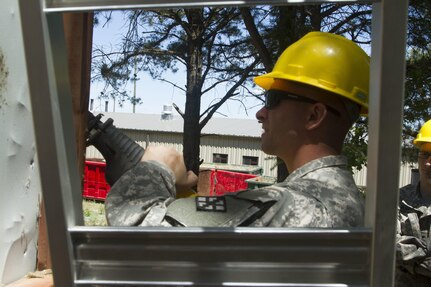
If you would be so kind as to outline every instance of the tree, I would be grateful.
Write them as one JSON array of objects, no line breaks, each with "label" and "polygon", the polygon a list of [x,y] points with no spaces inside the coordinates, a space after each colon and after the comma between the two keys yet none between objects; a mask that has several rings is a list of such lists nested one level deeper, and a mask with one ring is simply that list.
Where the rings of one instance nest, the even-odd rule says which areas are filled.
[{"label": "tree", "polygon": [[[241,26],[242,22],[239,17],[239,10],[235,8],[204,8],[200,9],[175,9],[155,11],[127,11],[128,31],[124,38],[121,51],[110,53],[100,50],[94,50],[95,67],[101,79],[105,80],[112,91],[120,96],[127,97],[126,93],[122,90],[122,86],[130,79],[131,69],[134,63],[138,63],[137,71],[147,71],[155,78],[162,80],[163,71],[168,69],[174,72],[178,69],[178,65],[185,65],[187,79],[185,88],[173,85],[184,93],[186,97],[185,111],[181,113],[184,119],[184,128],[183,151],[187,168],[197,173],[199,169],[199,156],[200,132],[219,107],[234,97],[238,98],[240,89],[247,90],[247,83],[251,74],[256,72],[256,67],[259,62],[259,58],[252,48]],[[225,85],[226,91],[224,95],[201,113],[201,97],[220,85]]]},{"label": "tree", "polygon": [[[98,68],[101,76],[112,88],[117,95],[124,96],[124,92],[119,88],[129,77],[133,63],[139,62],[138,71],[148,71],[154,78],[163,79],[162,70],[176,71],[179,65],[185,65],[187,73],[187,81],[186,88],[175,86],[184,92],[187,98],[185,112],[180,111],[184,118],[184,154],[188,168],[197,172],[200,131],[220,106],[236,96],[240,88],[247,94],[254,96],[249,89],[251,76],[259,73],[271,71],[275,61],[286,47],[310,31],[318,30],[345,35],[361,45],[369,45],[370,39],[371,5],[363,5],[321,4],[323,5],[292,6],[244,8],[209,8],[185,10],[142,11],[126,12],[129,30],[124,39],[122,49],[114,54],[96,50],[95,58],[99,57]],[[349,133],[346,139],[345,151],[351,167],[361,168],[366,162],[367,134],[367,123],[366,119],[358,123]],[[201,99],[207,92],[221,84],[227,84],[228,88],[226,94],[201,113]]]},{"label": "tree", "polygon": [[410,2],[409,9],[407,47],[406,77],[405,88],[404,111],[402,141],[402,160],[406,162],[417,162],[417,151],[412,142],[422,124],[431,118],[431,57],[430,53],[431,29],[431,0],[422,1],[412,0]]}]

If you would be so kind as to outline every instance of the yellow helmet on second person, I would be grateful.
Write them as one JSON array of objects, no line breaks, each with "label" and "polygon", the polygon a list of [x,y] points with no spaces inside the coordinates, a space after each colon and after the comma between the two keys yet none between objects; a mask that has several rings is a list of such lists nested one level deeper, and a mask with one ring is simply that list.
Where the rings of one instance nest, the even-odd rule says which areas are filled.
[{"label": "yellow helmet on second person", "polygon": [[277,61],[272,72],[254,78],[255,83],[266,90],[270,88],[275,79],[282,79],[301,83],[313,86],[333,93],[349,99],[361,106],[361,114],[368,114],[369,84],[369,72],[370,58],[360,47],[353,42],[341,36],[323,32],[310,32],[299,40],[288,47],[282,54]]},{"label": "yellow helmet on second person", "polygon": [[431,120],[428,120],[421,128],[414,141],[413,142],[415,145],[419,147],[422,143],[431,142]]}]

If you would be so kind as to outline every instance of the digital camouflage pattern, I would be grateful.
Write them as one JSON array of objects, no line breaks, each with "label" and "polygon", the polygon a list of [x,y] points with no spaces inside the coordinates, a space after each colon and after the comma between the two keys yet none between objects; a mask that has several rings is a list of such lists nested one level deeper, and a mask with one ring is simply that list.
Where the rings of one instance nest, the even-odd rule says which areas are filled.
[{"label": "digital camouflage pattern", "polygon": [[216,212],[198,211],[190,202],[193,198],[175,200],[174,177],[170,170],[162,164],[152,161],[140,163],[135,167],[124,174],[112,187],[105,201],[106,212],[108,223],[115,226],[232,226],[311,227],[354,227],[363,225],[364,209],[363,197],[358,190],[351,173],[348,168],[346,159],[342,156],[328,156],[309,162],[290,174],[285,181],[271,186],[258,189],[242,191],[226,195],[227,211],[223,216]]},{"label": "digital camouflage pattern", "polygon": [[396,249],[397,264],[395,285],[398,287],[407,287],[411,286],[420,287],[431,286],[431,259],[430,255],[431,245],[430,234],[431,212],[431,201],[421,195],[419,183],[416,185],[407,185],[400,189],[399,212],[397,228]]}]

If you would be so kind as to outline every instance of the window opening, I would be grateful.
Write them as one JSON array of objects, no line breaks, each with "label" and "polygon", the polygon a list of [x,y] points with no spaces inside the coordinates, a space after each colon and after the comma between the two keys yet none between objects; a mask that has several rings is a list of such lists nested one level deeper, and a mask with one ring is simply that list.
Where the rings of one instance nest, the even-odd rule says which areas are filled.
[{"label": "window opening", "polygon": [[213,153],[213,163],[228,163],[228,155],[226,154]]},{"label": "window opening", "polygon": [[252,156],[243,156],[243,165],[256,165],[257,167],[258,163],[258,157]]}]

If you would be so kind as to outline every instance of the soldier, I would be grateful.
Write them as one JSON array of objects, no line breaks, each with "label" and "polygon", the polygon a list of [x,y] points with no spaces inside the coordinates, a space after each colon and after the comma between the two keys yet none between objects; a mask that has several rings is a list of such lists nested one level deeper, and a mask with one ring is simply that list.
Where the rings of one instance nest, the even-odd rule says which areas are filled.
[{"label": "soldier", "polygon": [[418,163],[420,179],[416,184],[410,184],[405,186],[400,189],[398,226],[396,249],[397,253],[396,286],[413,286],[417,287],[426,286],[431,286],[431,262],[430,251],[431,245],[430,234],[431,212],[431,119],[423,125],[413,143],[419,149],[418,158]]},{"label": "soldier", "polygon": [[115,183],[107,197],[105,204],[108,224],[118,226],[260,226],[283,227],[350,227],[363,225],[363,199],[356,186],[345,157],[341,156],[343,141],[349,129],[361,114],[366,114],[368,110],[369,68],[369,57],[359,46],[342,36],[320,32],[311,32],[287,48],[279,58],[272,72],[255,78],[255,83],[266,90],[264,105],[255,116],[262,125],[262,150],[268,154],[275,155],[284,160],[290,174],[283,182],[259,189],[247,190],[219,197],[196,197],[175,200],[176,191],[195,185],[197,178],[192,172],[186,172],[182,155],[174,150],[166,147],[151,147],[146,149],[142,162],[128,171]]}]

